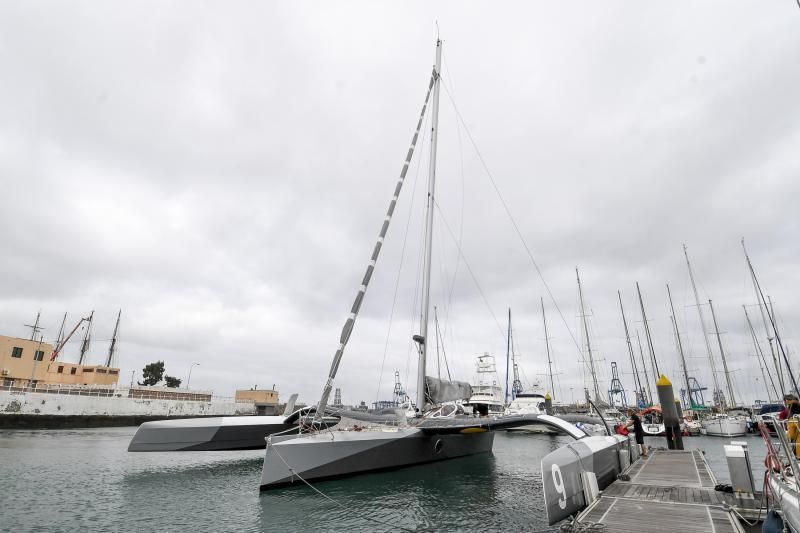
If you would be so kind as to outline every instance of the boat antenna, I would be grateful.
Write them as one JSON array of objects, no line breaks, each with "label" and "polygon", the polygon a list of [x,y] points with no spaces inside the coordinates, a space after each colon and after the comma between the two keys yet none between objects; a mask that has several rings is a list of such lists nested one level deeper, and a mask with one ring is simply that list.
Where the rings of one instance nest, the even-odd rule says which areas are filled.
[{"label": "boat antenna", "polygon": [[643,301],[643,300],[639,285],[637,280],[636,285],[640,306],[645,333],[651,359],[651,363],[656,374],[656,379],[658,379],[661,375],[653,345],[652,339]]},{"label": "boat antenna", "polygon": [[684,377],[686,381],[686,392],[688,400],[688,405],[686,406],[690,409],[695,407],[693,398],[692,397],[692,390],[689,377],[688,370],[679,331],[669,284],[667,282],[666,286],[672,315],[671,318],[673,325],[678,349],[681,359]]},{"label": "boat antenna", "polygon": [[718,342],[727,386],[731,407],[736,407],[736,402],[733,389],[730,378],[730,372],[729,372],[719,330],[711,298],[708,301],[717,338]]},{"label": "boat antenna", "polygon": [[639,349],[645,381],[647,389],[647,398],[649,405],[653,405],[653,398],[650,383],[649,377],[647,373],[647,367],[638,329],[636,331],[637,342]]},{"label": "boat antenna", "polygon": [[581,316],[586,337],[586,344],[590,366],[590,370],[592,378],[595,397],[595,402],[601,402],[602,400],[600,393],[595,369],[593,356],[590,342],[588,326],[586,319],[586,315],[578,268],[576,267],[576,273],[581,311]]},{"label": "boat antenna", "polygon": [[29,325],[25,324],[24,326],[32,329],[30,341],[34,341],[38,332],[45,328],[39,327],[39,324],[41,311],[39,311],[35,320],[34,325]]},{"label": "boat antenna", "polygon": [[[783,397],[778,392],[778,391],[763,352],[757,337],[745,305],[742,305],[744,311],[746,320],[757,354],[760,358],[759,362],[763,373],[768,377],[774,393],[774,397],[779,400]],[[771,400],[770,395],[769,388],[767,388],[767,392],[768,400]],[[766,385],[766,379],[765,381],[765,387]]]},{"label": "boat antenna", "polygon": [[543,297],[540,296],[541,305],[544,330],[545,338],[546,350],[548,361],[550,384],[551,389],[550,392],[551,399],[554,403],[556,399],[555,394],[555,389],[553,379],[552,362],[549,341],[548,331],[545,312],[544,308]]},{"label": "boat antenna", "polygon": [[420,325],[420,334],[413,337],[419,347],[419,357],[417,383],[417,407],[419,416],[425,411],[427,400],[425,382],[425,374],[427,354],[427,343],[430,301],[433,232],[433,223],[435,204],[435,191],[436,161],[438,134],[438,116],[439,106],[442,42],[437,35],[436,52],[436,60],[433,72],[433,90],[431,123],[430,154],[427,201],[426,210],[425,252],[424,257],[423,284],[422,313]]},{"label": "boat antenna", "polygon": [[[753,278],[757,293],[764,305],[768,317],[772,326],[776,342],[783,358],[786,367],[787,373],[792,383],[796,395],[800,398],[800,388],[799,390],[786,353],[780,338],[774,319],[774,313],[767,307],[765,299],[759,283],[755,275],[752,265],[745,249],[745,253]],[[742,245],[744,249],[744,239],[742,239]]]},{"label": "boat antenna", "polygon": [[92,311],[89,318],[87,320],[87,324],[85,332],[84,337],[81,344],[79,361],[78,364],[82,365],[84,361],[85,355],[89,348],[91,341],[91,328],[93,317],[94,310]]},{"label": "boat antenna", "polygon": [[[511,310],[509,307],[508,312],[508,322],[507,345],[506,375],[505,382],[505,395],[504,397],[506,405],[509,403],[509,370],[511,355],[511,340],[512,336],[511,321]],[[513,400],[513,393],[512,398]]]},{"label": "boat antenna", "polygon": [[714,385],[714,391],[712,395],[715,405],[719,406],[719,395],[720,389],[717,376],[716,367],[712,350],[707,334],[707,330],[704,317],[701,306],[691,265],[688,257],[687,246],[683,243],[683,248],[693,292],[702,330],[702,334],[706,347]]},{"label": "boat antenna", "polygon": [[116,348],[118,330],[120,322],[121,314],[121,310],[120,308],[118,315],[115,326],[110,345],[109,350],[108,356],[106,362],[106,367],[111,367],[113,358]]},{"label": "boat antenna", "polygon": [[765,311],[766,303],[762,303],[762,298],[755,273],[744,243],[744,238],[741,242],[753,283],[764,328],[767,338],[776,371],[781,392],[781,398],[786,392],[785,382],[783,374],[782,366],[776,353],[774,343],[775,337],[771,334],[767,320]]},{"label": "boat antenna", "polygon": [[629,331],[626,318],[624,313],[624,309],[621,297],[621,293],[618,289],[618,296],[620,307],[626,338],[626,342],[628,349],[634,375],[634,382],[637,400],[637,404],[644,405],[647,403],[647,399],[644,397],[645,391],[642,386],[635,358],[634,352],[630,338]]},{"label": "boat antenna", "polygon": [[376,243],[349,315],[340,334],[339,345],[335,354],[329,371],[329,375],[320,398],[314,417],[318,421],[322,419],[343,354],[351,334],[359,311],[378,258],[395,209],[398,198],[401,191],[419,135],[423,120],[434,83],[438,76],[435,70],[431,78],[414,135],[399,177]]}]

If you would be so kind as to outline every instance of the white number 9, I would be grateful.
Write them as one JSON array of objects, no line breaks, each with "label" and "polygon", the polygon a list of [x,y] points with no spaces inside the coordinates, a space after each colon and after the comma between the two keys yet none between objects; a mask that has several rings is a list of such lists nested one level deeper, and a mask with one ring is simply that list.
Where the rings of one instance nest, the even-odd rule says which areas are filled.
[{"label": "white number 9", "polygon": [[567,501],[566,498],[566,492],[561,471],[559,466],[554,463],[551,466],[551,473],[553,482],[555,489],[559,494],[558,504],[561,509],[565,509]]}]

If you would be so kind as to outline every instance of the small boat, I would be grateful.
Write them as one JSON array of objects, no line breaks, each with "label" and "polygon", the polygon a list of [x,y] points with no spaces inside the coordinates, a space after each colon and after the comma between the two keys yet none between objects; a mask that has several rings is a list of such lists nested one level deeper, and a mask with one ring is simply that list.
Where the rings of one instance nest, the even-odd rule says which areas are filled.
[{"label": "small boat", "polygon": [[657,406],[652,406],[642,411],[640,415],[643,430],[646,436],[662,436],[666,435],[666,431],[663,419],[661,408]]},{"label": "small boat", "polygon": [[741,436],[746,434],[748,425],[746,419],[738,417],[733,417],[726,414],[718,414],[700,421],[702,428],[707,436],[734,437]]},{"label": "small boat", "polygon": [[472,386],[472,393],[467,402],[463,404],[465,409],[468,413],[471,411],[482,416],[491,415],[503,415],[505,400],[502,388],[498,384],[498,377],[496,368],[495,357],[487,353],[485,353],[477,358],[475,380]]},{"label": "small boat", "polygon": [[[310,408],[304,408],[285,416],[234,416],[176,419],[147,422],[140,425],[129,444],[128,452],[203,451],[242,450],[265,448],[267,436],[297,430],[299,420],[310,412]],[[335,426],[340,420],[340,415],[328,414],[323,419],[323,427]]]},{"label": "small boat", "polygon": [[[504,411],[504,415],[524,415],[533,414],[537,415],[545,413],[545,396],[540,393],[534,392],[519,392],[516,396],[509,404]],[[533,433],[558,433],[550,427],[539,424],[533,425],[510,428],[509,431],[523,431]]]}]

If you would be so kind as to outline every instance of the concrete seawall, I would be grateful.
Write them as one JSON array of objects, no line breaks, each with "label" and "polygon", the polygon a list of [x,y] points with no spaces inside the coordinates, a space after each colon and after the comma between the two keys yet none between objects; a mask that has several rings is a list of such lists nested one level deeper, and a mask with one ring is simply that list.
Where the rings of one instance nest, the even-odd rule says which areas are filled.
[{"label": "concrete seawall", "polygon": [[206,401],[131,398],[122,396],[97,396],[8,391],[0,391],[0,428],[53,428],[114,426],[137,425],[145,421],[173,418],[206,417],[215,416],[248,415],[255,415],[255,406],[251,403],[238,403],[230,399]]}]

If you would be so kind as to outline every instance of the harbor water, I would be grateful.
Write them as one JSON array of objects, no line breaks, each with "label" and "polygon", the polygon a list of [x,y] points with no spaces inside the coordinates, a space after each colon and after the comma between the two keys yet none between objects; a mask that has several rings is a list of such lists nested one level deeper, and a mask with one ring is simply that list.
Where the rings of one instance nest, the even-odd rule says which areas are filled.
[{"label": "harbor water", "polygon": [[[541,493],[540,462],[542,457],[572,439],[567,437],[498,432],[492,453],[393,471],[315,483],[322,495],[306,486],[260,493],[258,488],[264,451],[157,453],[127,453],[127,447],[136,427],[99,429],[0,431],[0,531],[306,531],[548,531]],[[693,437],[684,439],[687,448],[705,449],[708,462],[721,482],[727,481],[727,468],[722,446],[732,439]],[[763,473],[764,446],[759,436],[737,438],[749,442],[757,483]],[[662,447],[665,440],[652,438],[648,444]]]}]

